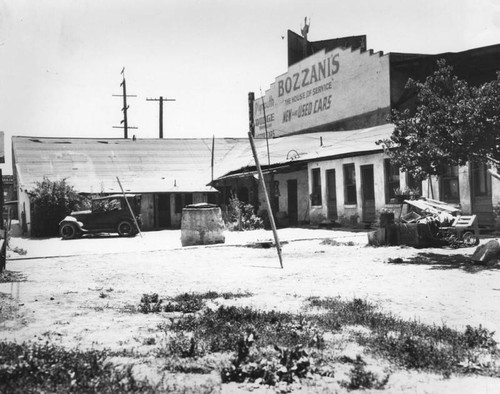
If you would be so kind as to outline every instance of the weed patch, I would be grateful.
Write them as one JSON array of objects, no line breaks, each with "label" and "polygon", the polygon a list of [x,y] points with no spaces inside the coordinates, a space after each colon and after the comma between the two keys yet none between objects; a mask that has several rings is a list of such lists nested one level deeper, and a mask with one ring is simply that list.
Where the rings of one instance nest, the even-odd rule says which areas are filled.
[{"label": "weed patch", "polygon": [[96,392],[145,393],[156,393],[155,388],[147,382],[135,379],[130,368],[119,370],[106,361],[107,353],[93,350],[85,352],[74,350],[65,350],[52,345],[18,344],[0,342],[0,392],[16,393],[39,392],[48,392],[61,393],[66,392],[83,393]]},{"label": "weed patch", "polygon": [[370,371],[365,370],[365,364],[360,356],[358,356],[354,366],[349,374],[349,381],[341,381],[340,385],[350,390],[365,389],[375,389],[382,390],[388,382],[390,375],[387,375],[380,379],[377,375]]},{"label": "weed patch", "polygon": [[500,376],[500,372],[489,365],[478,365],[478,361],[486,354],[494,357],[498,356],[497,344],[493,338],[493,333],[482,327],[474,328],[468,326],[464,333],[443,326],[425,325],[415,321],[405,321],[388,314],[383,313],[374,305],[360,299],[355,299],[351,301],[344,301],[334,298],[320,299],[312,297],[309,301],[312,306],[326,309],[325,317],[318,320],[319,327],[324,327],[323,323],[333,320],[342,326],[347,325],[360,325],[369,329],[372,334],[368,335],[357,334],[358,344],[369,347],[374,352],[405,368],[428,370],[445,374],[471,372],[470,365],[474,366],[475,372],[490,375]]},{"label": "weed patch", "polygon": [[157,313],[162,311],[167,312],[171,312],[192,313],[197,312],[204,308],[206,300],[213,300],[218,298],[229,299],[248,297],[252,295],[249,293],[233,293],[229,292],[221,293],[210,291],[205,293],[184,293],[168,299],[167,303],[163,305],[163,300],[159,298],[158,293],[147,294],[143,294],[138,310],[142,313]]}]

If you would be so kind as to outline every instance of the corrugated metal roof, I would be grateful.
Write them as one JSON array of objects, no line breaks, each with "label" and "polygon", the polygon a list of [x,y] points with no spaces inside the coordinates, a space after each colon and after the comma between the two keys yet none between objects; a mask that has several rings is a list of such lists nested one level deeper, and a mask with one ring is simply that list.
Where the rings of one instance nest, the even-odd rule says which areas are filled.
[{"label": "corrugated metal roof", "polygon": [[[293,162],[310,161],[345,156],[349,156],[382,150],[381,146],[376,145],[376,141],[390,137],[394,129],[392,123],[365,129],[343,131],[328,131],[288,136],[268,140],[269,146],[269,161],[267,153],[267,144],[265,139],[256,139],[255,143],[260,165],[264,167],[269,165],[274,166]],[[226,157],[216,168],[214,178],[219,178],[233,172],[255,166],[254,160],[249,143],[241,145],[230,151]]]},{"label": "corrugated metal roof", "polygon": [[[117,139],[55,138],[25,137],[15,136],[12,140],[16,167],[20,187],[29,190],[46,175],[50,179],[65,179],[81,193],[120,192],[116,179],[118,175],[125,190],[136,193],[213,191],[207,184],[211,181],[211,138],[191,139],[139,139],[135,140]],[[255,144],[261,166],[272,166],[359,154],[382,150],[375,142],[391,136],[394,126],[387,124],[380,126],[358,130],[321,132],[268,139],[256,139]],[[255,166],[248,138],[216,138],[215,142],[214,179]],[[267,148],[268,143],[270,156],[268,161]]]},{"label": "corrugated metal roof", "polygon": [[[19,177],[19,184],[24,189],[30,189],[46,175],[50,179],[65,179],[80,192],[89,193],[111,193],[120,191],[116,178],[118,175],[125,190],[137,193],[158,192],[179,192],[214,191],[211,187],[205,186],[211,181],[211,155],[212,139],[139,139],[135,140],[117,139],[55,138],[25,137],[15,136],[12,140],[15,162]],[[223,160],[231,150],[240,144],[248,144],[248,139],[218,138],[215,142],[215,165]]]}]

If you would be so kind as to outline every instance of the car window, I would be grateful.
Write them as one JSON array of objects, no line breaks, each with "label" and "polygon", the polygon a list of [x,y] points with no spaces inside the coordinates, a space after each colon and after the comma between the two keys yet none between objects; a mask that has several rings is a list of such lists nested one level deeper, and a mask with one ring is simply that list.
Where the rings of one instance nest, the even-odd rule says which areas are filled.
[{"label": "car window", "polygon": [[95,200],[93,202],[93,212],[105,212],[118,211],[122,209],[121,200],[117,198],[113,199]]}]

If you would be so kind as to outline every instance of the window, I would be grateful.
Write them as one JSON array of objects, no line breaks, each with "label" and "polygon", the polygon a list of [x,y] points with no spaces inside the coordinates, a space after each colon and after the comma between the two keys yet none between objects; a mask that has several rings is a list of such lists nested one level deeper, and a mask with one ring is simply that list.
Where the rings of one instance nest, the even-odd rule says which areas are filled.
[{"label": "window", "polygon": [[274,211],[278,212],[279,210],[279,200],[280,194],[279,185],[279,181],[274,181],[273,187],[272,198],[272,207]]},{"label": "window", "polygon": [[357,204],[356,182],[355,171],[355,167],[353,163],[351,164],[347,164],[343,166],[344,184],[344,196],[345,204],[352,205]]},{"label": "window", "polygon": [[478,163],[472,162],[471,164],[473,187],[473,193],[474,197],[487,196],[491,196],[491,176],[488,172],[488,167],[483,163]]},{"label": "window", "polygon": [[421,196],[422,194],[422,181],[417,181],[417,179],[413,176],[407,172],[406,177],[407,186],[413,190],[417,191],[418,195]]},{"label": "window", "polygon": [[391,199],[395,199],[395,189],[400,188],[400,175],[399,168],[391,164],[390,159],[384,159],[385,183],[385,187],[386,203],[389,203]]},{"label": "window", "polygon": [[322,205],[322,200],[321,179],[321,173],[319,168],[316,168],[312,169],[312,187],[311,204],[317,206]]},{"label": "window", "polygon": [[459,189],[458,166],[450,166],[445,169],[443,174],[440,179],[440,189],[441,199],[446,202],[453,202],[458,203],[460,200]]}]

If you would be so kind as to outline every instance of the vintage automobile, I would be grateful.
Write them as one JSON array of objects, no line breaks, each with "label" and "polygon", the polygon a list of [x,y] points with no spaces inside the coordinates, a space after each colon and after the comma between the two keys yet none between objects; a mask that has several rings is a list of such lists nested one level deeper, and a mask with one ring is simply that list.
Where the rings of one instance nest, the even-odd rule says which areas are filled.
[{"label": "vintage automobile", "polygon": [[86,234],[105,233],[118,233],[120,236],[127,237],[135,236],[139,231],[135,222],[141,227],[140,205],[141,195],[131,194],[125,195],[128,201],[131,209],[134,213],[135,219],[131,214],[123,195],[117,194],[92,199],[91,204],[91,210],[73,212],[62,220],[59,225],[59,233],[63,239],[72,239]]}]

